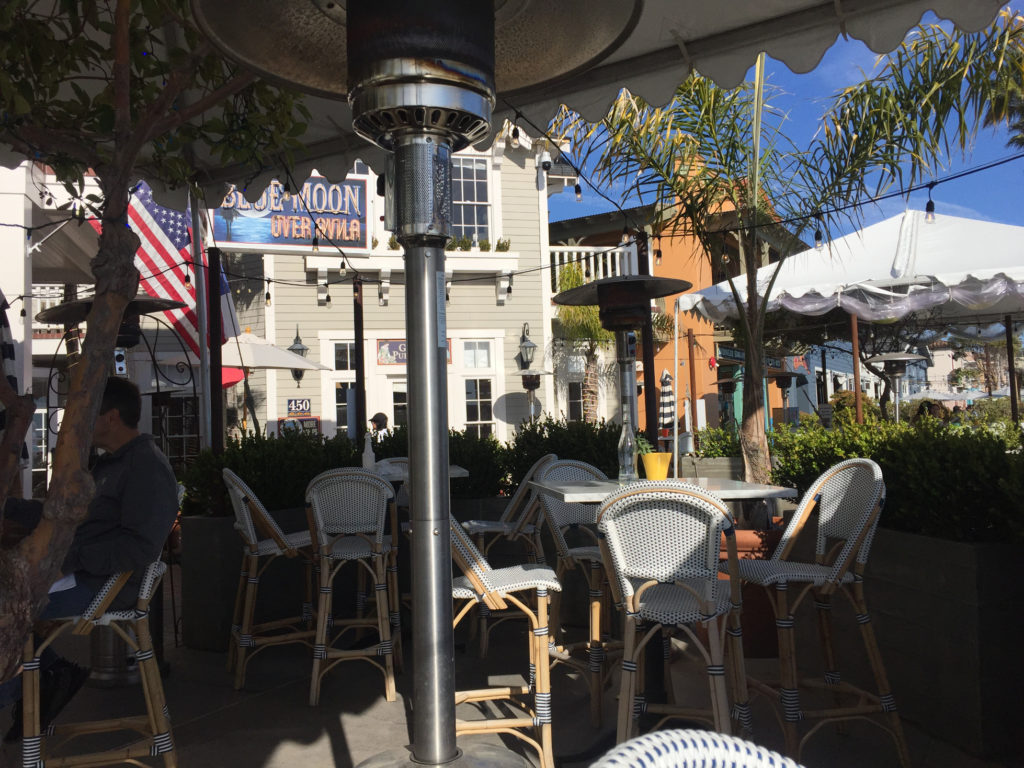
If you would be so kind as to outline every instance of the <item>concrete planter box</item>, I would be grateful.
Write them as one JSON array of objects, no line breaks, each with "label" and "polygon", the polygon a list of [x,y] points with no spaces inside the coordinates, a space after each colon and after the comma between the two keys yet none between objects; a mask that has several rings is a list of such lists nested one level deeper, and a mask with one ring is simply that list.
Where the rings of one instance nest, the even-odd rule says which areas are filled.
[{"label": "concrete planter box", "polygon": [[[1020,643],[1024,633],[1024,588],[1014,572],[1020,551],[1011,544],[971,544],[948,541],[908,533],[878,529],[865,576],[865,591],[879,644],[901,716],[935,736],[977,755],[994,756],[1018,749],[1017,688],[1024,675]],[[860,659],[856,626],[846,611],[837,611],[835,618],[847,621],[840,636],[852,648],[846,658]],[[870,680],[865,664],[854,672],[863,684]]]},{"label": "concrete planter box", "polygon": [[679,478],[712,477],[742,480],[744,476],[744,465],[742,457],[705,458],[690,456],[680,456]]},{"label": "concrete planter box", "polygon": [[[189,516],[182,518],[182,634],[184,646],[198,650],[227,651],[234,603],[241,566],[242,539],[234,529],[234,517]],[[256,609],[256,621],[296,615],[300,612],[303,596],[304,568],[302,559],[279,558],[263,574]],[[285,532],[292,532],[307,527],[304,509],[274,511],[274,517]]]}]

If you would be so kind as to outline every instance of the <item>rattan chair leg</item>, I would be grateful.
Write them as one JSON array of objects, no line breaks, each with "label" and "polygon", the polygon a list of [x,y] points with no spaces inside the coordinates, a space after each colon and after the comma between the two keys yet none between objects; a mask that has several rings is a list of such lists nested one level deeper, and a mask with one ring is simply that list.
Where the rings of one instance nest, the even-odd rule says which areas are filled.
[{"label": "rattan chair leg", "polygon": [[234,684],[234,689],[239,690],[244,686],[247,650],[251,646],[256,598],[258,591],[259,579],[258,558],[254,555],[248,555],[247,562],[246,590],[237,643]]},{"label": "rattan chair leg", "polygon": [[672,634],[671,628],[663,627],[661,635],[662,649],[662,663],[663,675],[662,686],[665,693],[667,704],[674,705],[676,702],[674,687],[672,683],[671,672],[672,646],[671,642]]},{"label": "rattan chair leg", "polygon": [[786,754],[794,759],[799,759],[799,743],[798,722],[803,718],[800,704],[798,676],[796,666],[796,655],[794,625],[794,619],[789,609],[787,595],[787,582],[781,582],[775,585],[775,607],[776,623],[779,647],[780,683],[779,698],[782,711]]},{"label": "rattan chair leg", "polygon": [[321,681],[326,660],[328,625],[332,602],[331,565],[327,557],[320,557],[319,574],[317,621],[316,633],[314,643],[309,702],[309,706],[317,706],[319,701]]},{"label": "rattan chair leg", "polygon": [[590,680],[590,705],[591,723],[593,727],[599,728],[602,722],[603,662],[605,650],[601,635],[604,571],[599,562],[591,560],[587,575],[589,591],[589,612],[588,665]]},{"label": "rattan chair leg", "polygon": [[392,646],[386,573],[383,556],[379,555],[373,558],[375,575],[375,596],[380,649],[384,655],[385,697],[388,702],[396,701],[396,693],[393,646]]},{"label": "rattan chair leg", "polygon": [[[831,617],[832,611],[831,596],[822,590],[814,590],[814,597],[824,664],[824,681],[828,686],[833,687],[832,695],[834,706],[838,708],[842,706],[843,698],[838,686],[841,680],[834,647]],[[845,721],[839,721],[835,724],[840,733],[846,733]]]},{"label": "rattan chair leg", "polygon": [[[549,623],[552,643],[557,646],[561,643],[563,634],[561,624],[561,610],[562,592],[557,592],[551,597],[549,609]],[[560,558],[556,567],[556,577],[560,584],[565,584],[566,572],[566,567],[564,562]]]},{"label": "rattan chair leg", "polygon": [[548,616],[549,596],[546,589],[538,589],[536,593],[537,599],[536,619],[537,625],[533,632],[534,640],[532,647],[534,657],[531,662],[535,670],[534,691],[535,704],[534,709],[536,719],[539,723],[539,741],[541,745],[541,768],[554,768],[552,729],[550,670],[550,658],[548,652]]},{"label": "rattan chair leg", "polygon": [[238,640],[234,633],[241,633],[242,612],[248,575],[247,566],[248,556],[243,556],[242,564],[232,614],[232,636],[229,640],[227,658],[227,672],[233,672],[237,661],[237,644]]},{"label": "rattan chair leg", "polygon": [[726,679],[726,669],[724,661],[722,627],[721,628],[722,617],[716,616],[704,622],[708,640],[707,650],[711,660],[706,670],[709,688],[713,721],[716,731],[727,734],[731,734],[731,721],[729,713]]},{"label": "rattan chair leg", "polygon": [[728,621],[726,630],[727,646],[727,665],[730,676],[733,706],[733,718],[739,731],[749,735],[752,731],[752,718],[749,703],[749,693],[746,673],[741,624],[741,610],[739,606],[734,605],[728,615]]},{"label": "rattan chair leg", "polygon": [[868,657],[875,679],[882,711],[889,721],[889,729],[896,746],[902,768],[910,768],[911,761],[901,722],[891,690],[887,675],[874,632],[863,591],[863,583],[861,577],[857,574],[851,591],[856,612],[856,617]]},{"label": "rattan chair leg", "polygon": [[159,667],[153,649],[148,619],[144,617],[133,624],[137,639],[137,658],[139,663],[140,675],[149,720],[153,735],[152,753],[161,755],[166,768],[177,768],[177,757],[163,690]]},{"label": "rattan chair leg", "polygon": [[387,566],[387,586],[389,613],[389,618],[393,648],[395,670],[397,674],[402,674],[404,670],[404,659],[402,645],[401,596],[399,591],[397,555],[396,551],[393,547],[386,560]]},{"label": "rattan chair leg", "polygon": [[40,718],[39,703],[40,671],[40,660],[35,656],[34,638],[30,635],[24,647],[23,656],[22,687],[23,737],[23,765],[27,767],[36,765],[41,758]]},{"label": "rattan chair leg", "polygon": [[618,707],[618,714],[616,736],[616,743],[621,743],[634,736],[634,700],[637,694],[638,665],[637,660],[637,637],[640,630],[635,617],[627,613],[625,618],[623,655],[621,663],[622,667]]}]

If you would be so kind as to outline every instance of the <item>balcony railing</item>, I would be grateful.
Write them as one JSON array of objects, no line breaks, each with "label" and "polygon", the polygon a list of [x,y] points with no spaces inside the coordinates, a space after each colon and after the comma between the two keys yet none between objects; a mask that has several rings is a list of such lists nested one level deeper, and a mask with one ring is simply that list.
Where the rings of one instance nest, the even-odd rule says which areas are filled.
[{"label": "balcony railing", "polygon": [[583,272],[584,283],[615,276],[637,274],[637,258],[635,245],[624,245],[615,247],[599,246],[552,246],[549,251],[551,288],[553,293],[557,293],[562,271],[568,266],[577,265]]}]

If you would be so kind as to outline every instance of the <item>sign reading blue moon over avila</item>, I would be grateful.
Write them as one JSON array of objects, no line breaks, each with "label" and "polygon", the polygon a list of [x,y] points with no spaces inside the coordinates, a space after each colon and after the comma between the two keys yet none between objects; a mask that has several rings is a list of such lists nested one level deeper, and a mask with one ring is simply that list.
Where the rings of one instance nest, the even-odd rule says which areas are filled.
[{"label": "sign reading blue moon over avila", "polygon": [[249,203],[241,191],[232,187],[219,207],[214,212],[214,238],[217,243],[300,245],[311,245],[315,234],[321,247],[329,248],[333,244],[342,248],[367,249],[367,183],[365,179],[348,179],[339,183],[331,183],[323,177],[310,177],[297,192],[289,193],[281,182],[273,181],[257,201]]}]

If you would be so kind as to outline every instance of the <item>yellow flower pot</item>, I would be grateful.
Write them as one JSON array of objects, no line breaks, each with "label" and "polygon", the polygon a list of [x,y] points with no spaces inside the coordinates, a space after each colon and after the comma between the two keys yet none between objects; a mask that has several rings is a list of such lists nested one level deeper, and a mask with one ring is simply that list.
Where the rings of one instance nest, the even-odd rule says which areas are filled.
[{"label": "yellow flower pot", "polygon": [[646,479],[651,480],[665,480],[667,477],[671,459],[671,453],[667,452],[653,452],[641,455],[644,467]]}]

